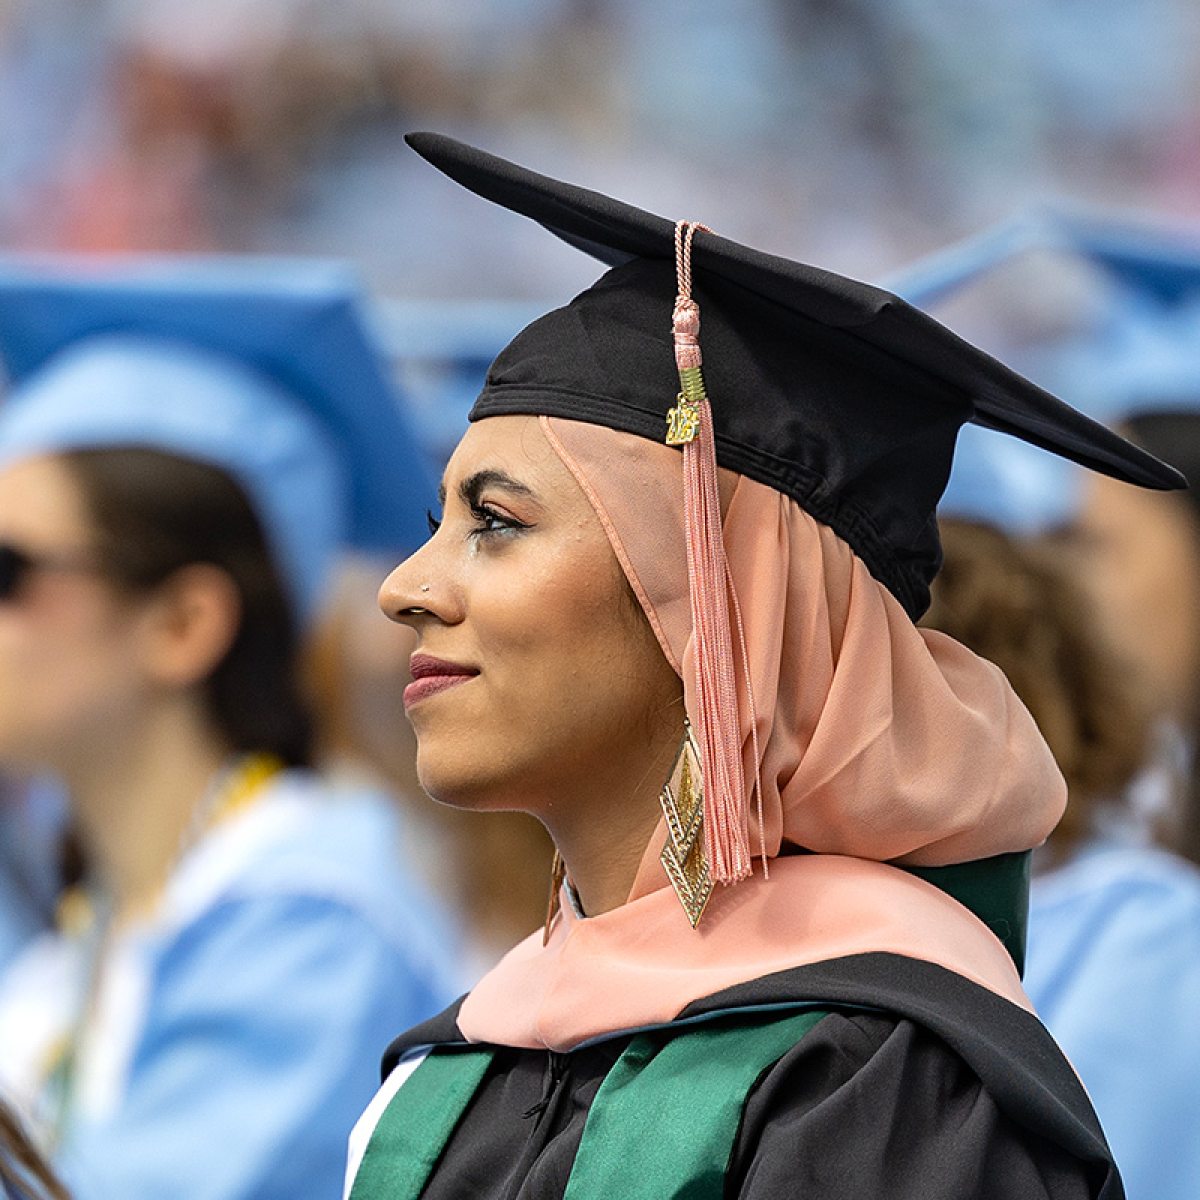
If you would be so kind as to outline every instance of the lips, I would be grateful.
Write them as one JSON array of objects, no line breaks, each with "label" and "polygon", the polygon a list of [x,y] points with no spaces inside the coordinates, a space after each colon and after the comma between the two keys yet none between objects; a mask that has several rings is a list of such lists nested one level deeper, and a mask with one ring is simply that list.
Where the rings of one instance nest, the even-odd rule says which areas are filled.
[{"label": "lips", "polygon": [[423,654],[414,654],[410,660],[410,670],[414,680],[404,689],[403,700],[406,709],[421,701],[457,685],[468,681],[479,674],[479,669],[454,663]]}]

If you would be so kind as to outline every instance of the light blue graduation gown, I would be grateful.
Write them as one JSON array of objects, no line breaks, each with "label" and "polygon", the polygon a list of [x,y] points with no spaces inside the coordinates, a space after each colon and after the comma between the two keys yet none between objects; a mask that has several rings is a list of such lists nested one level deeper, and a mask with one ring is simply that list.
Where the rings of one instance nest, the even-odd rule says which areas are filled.
[{"label": "light blue graduation gown", "polygon": [[0,775],[0,972],[33,937],[47,929],[51,923],[58,887],[58,844],[63,817],[62,800],[57,788],[42,780],[30,782]]},{"label": "light blue graduation gown", "polygon": [[1067,865],[1034,880],[1025,985],[1043,1019],[1079,1073],[1092,1098],[1122,1174],[1129,1200],[1196,1200],[1200,1195],[1200,871],[1185,861],[1157,849],[1099,844],[1088,847]]},{"label": "light blue graduation gown", "polygon": [[[121,931],[105,960],[104,981],[80,1062],[56,1163],[80,1200],[133,1200],[184,1197],[196,1200],[275,1200],[339,1195],[347,1135],[377,1087],[379,1055],[394,1033],[440,1009],[455,992],[456,939],[434,901],[413,883],[400,858],[401,823],[392,801],[369,793],[333,794],[311,774],[289,771],[267,787],[261,800],[219,826],[180,863],[153,918]],[[78,996],[83,956],[80,945],[56,934],[33,943],[0,981],[0,1077],[35,1116],[44,1097],[46,1056],[71,1013],[62,995]]]}]

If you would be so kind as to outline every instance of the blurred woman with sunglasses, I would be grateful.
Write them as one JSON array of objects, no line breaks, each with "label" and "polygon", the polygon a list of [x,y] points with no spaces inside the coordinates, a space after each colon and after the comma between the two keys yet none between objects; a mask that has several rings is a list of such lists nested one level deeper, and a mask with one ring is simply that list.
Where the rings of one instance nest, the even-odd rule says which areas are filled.
[{"label": "blurred woman with sunglasses", "polygon": [[449,939],[438,913],[402,870],[395,807],[385,796],[332,789],[312,769],[312,728],[299,678],[299,652],[339,545],[402,545],[414,535],[400,520],[362,518],[386,470],[389,495],[421,480],[396,404],[362,331],[352,286],[336,272],[298,268],[245,272],[204,264],[77,275],[12,270],[1,276],[0,348],[15,387],[0,413],[0,765],[59,776],[68,791],[80,882],[64,899],[61,931],[33,943],[0,979],[0,1085],[20,1104],[77,1196],[263,1198],[336,1193],[345,1135],[375,1081],[371,1062],[400,1012],[419,1018],[445,996]]}]

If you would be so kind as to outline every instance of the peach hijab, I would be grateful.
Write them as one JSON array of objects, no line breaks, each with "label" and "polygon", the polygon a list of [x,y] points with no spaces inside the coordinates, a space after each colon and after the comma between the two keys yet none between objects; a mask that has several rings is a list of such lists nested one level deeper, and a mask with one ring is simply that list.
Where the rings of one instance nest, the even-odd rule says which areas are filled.
[{"label": "peach hijab", "polygon": [[[695,999],[776,971],[860,952],[888,951],[945,966],[1021,1006],[1030,1006],[1008,952],[980,920],[937,888],[889,864],[944,865],[1032,847],[1043,841],[1062,815],[1067,791],[1046,744],[1000,670],[944,635],[919,628],[843,540],[778,491],[725,471],[723,539],[744,626],[746,663],[740,663],[738,708],[747,788],[761,777],[762,824],[751,840],[770,860],[769,879],[759,865],[748,880],[717,890],[698,929],[692,930],[658,860],[666,830],[660,822],[623,907],[581,920],[565,905],[545,947],[540,932],[515,947],[471,992],[460,1010],[459,1025],[468,1040],[565,1050],[599,1035],[669,1020]],[[693,713],[692,637],[679,453],[664,445],[596,425],[542,416],[539,427],[588,497],[668,660],[685,681],[685,705]],[[788,855],[789,845],[816,853]]]}]

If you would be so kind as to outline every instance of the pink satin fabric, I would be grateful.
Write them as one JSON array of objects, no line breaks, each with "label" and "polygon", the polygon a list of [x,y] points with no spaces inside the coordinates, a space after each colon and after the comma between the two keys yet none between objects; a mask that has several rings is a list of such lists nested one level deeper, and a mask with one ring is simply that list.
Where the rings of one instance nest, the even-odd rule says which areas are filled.
[{"label": "pink satin fabric", "polygon": [[468,1040],[564,1051],[606,1033],[669,1021],[690,1002],[723,989],[788,968],[863,952],[886,951],[939,964],[1025,1008],[1030,1008],[1011,958],[984,924],[938,889],[892,866],[839,856],[813,854],[774,861],[769,881],[757,873],[749,880],[717,891],[699,928],[692,931],[671,890],[647,893],[606,914],[579,921],[566,906],[546,947],[540,931],[515,947],[470,993],[460,1011],[458,1025]]},{"label": "pink satin fabric", "polygon": [[[459,1025],[470,1040],[563,1049],[604,1032],[668,1019],[707,993],[788,967],[870,950],[891,951],[941,964],[1027,1007],[1012,961],[990,930],[954,901],[885,861],[937,866],[1033,847],[1045,839],[1065,807],[1066,786],[1037,727],[999,670],[944,635],[919,629],[843,541],[780,492],[723,471],[724,538],[743,618],[759,746],[763,826],[752,808],[751,846],[765,845],[771,871],[717,892],[698,931],[692,931],[657,859],[665,836],[662,825],[648,847],[626,906],[584,922],[564,914],[543,950],[539,936],[518,946],[475,988],[462,1007]],[[541,417],[541,429],[588,496],[668,659],[683,678],[687,708],[692,712],[691,628],[678,453],[664,445],[590,424]],[[738,666],[746,788],[756,778],[743,670]],[[786,843],[819,853],[776,859]]]}]

